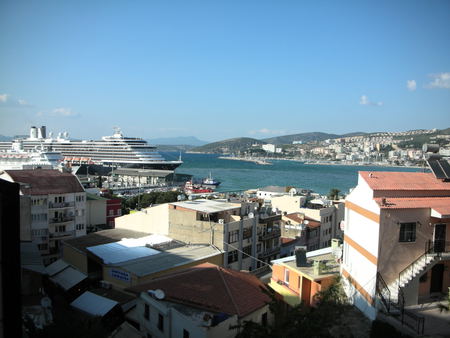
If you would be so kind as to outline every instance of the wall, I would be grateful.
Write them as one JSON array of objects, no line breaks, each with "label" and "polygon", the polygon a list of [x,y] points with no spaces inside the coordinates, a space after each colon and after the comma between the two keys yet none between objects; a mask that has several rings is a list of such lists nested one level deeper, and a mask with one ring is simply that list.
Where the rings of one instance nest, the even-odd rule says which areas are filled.
[{"label": "wall", "polygon": [[271,200],[271,204],[273,209],[277,208],[283,212],[291,213],[300,212],[300,209],[307,198],[304,196],[297,196],[283,195],[285,196],[280,196],[272,197]]},{"label": "wall", "polygon": [[[31,231],[31,200],[29,196],[20,196],[20,241],[30,241],[32,240]],[[44,228],[48,228],[48,223],[47,224]]]},{"label": "wall", "polygon": [[144,209],[145,210],[141,211],[115,218],[115,228],[119,228],[128,229],[141,232],[145,232],[154,234],[169,235],[169,213],[168,204],[162,204],[157,206]]},{"label": "wall", "polygon": [[76,249],[71,246],[64,243],[63,250],[63,259],[68,263],[74,266],[79,270],[85,274],[87,275],[88,273],[88,265],[87,261],[88,261],[86,254]]},{"label": "wall", "polygon": [[86,224],[90,226],[97,225],[102,225],[106,224],[106,199],[96,200],[98,199],[88,199],[86,202]]},{"label": "wall", "polygon": [[[380,217],[381,221],[379,255],[379,270],[388,285],[396,280],[400,271],[401,271],[421,255],[424,254],[427,241],[433,238],[434,227],[429,225],[430,221],[430,209],[417,209],[389,210],[383,209]],[[421,222],[416,225],[416,242],[399,242],[400,227],[399,222]]]}]

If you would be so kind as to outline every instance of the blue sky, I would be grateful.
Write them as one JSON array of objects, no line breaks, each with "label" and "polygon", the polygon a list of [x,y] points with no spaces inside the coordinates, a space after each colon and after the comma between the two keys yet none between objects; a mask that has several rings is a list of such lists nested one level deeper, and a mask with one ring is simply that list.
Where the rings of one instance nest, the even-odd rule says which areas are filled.
[{"label": "blue sky", "polygon": [[357,131],[397,131],[422,128],[450,128],[450,1],[212,1],[14,1],[2,0],[0,7],[0,135],[27,134],[30,125],[47,125],[48,130],[69,132],[72,137],[93,139],[112,134],[112,126],[120,126],[126,135],[150,138],[192,135],[208,141],[243,136],[259,138],[310,131],[341,133]]}]

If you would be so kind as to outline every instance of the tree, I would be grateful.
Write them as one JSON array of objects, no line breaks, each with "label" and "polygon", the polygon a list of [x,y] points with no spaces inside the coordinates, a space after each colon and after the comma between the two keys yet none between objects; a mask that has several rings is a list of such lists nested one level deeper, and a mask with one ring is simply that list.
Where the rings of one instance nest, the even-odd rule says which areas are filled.
[{"label": "tree", "polygon": [[336,188],[332,188],[328,194],[328,198],[335,200],[339,198],[339,196],[340,190]]},{"label": "tree", "polygon": [[294,338],[299,337],[336,337],[336,331],[338,336],[351,337],[351,334],[346,327],[342,327],[341,322],[341,317],[346,315],[351,306],[347,304],[347,300],[340,281],[340,277],[338,275],[328,289],[319,292],[315,297],[316,306],[307,306],[302,303],[292,308],[282,301],[276,298],[274,294],[270,294],[272,300],[269,304],[270,310],[274,315],[274,319],[273,324],[265,326],[257,323],[246,321],[241,325],[236,327],[240,329],[237,338],[278,337]]}]

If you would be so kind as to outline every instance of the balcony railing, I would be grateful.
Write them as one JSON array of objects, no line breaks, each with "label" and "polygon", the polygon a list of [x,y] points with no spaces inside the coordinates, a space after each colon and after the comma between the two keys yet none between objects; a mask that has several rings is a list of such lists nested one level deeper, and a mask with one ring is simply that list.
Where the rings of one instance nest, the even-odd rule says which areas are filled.
[{"label": "balcony railing", "polygon": [[280,237],[281,231],[279,228],[273,228],[271,229],[273,230],[264,232],[258,236],[260,242],[261,241],[262,241],[277,237]]},{"label": "balcony railing", "polygon": [[58,238],[72,236],[72,237],[75,236],[75,231],[65,231],[63,232],[58,232],[50,233],[49,236],[50,239],[56,239]]},{"label": "balcony railing", "polygon": [[280,253],[280,248],[278,247],[274,248],[267,249],[261,253],[257,255],[259,259],[265,258],[270,256],[275,255]]},{"label": "balcony railing", "polygon": [[60,203],[49,202],[49,208],[52,209],[61,208],[74,207],[74,202],[58,202]]},{"label": "balcony railing", "polygon": [[51,224],[55,224],[69,222],[74,220],[76,218],[73,216],[61,216],[63,217],[51,218],[50,217],[49,223]]}]

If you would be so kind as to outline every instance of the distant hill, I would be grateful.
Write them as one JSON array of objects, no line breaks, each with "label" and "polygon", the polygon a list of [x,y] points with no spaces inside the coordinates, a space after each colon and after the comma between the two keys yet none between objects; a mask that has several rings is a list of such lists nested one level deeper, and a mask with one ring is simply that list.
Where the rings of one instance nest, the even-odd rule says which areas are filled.
[{"label": "distant hill", "polygon": [[259,140],[251,138],[241,137],[243,138],[234,138],[212,143],[207,144],[202,146],[194,148],[190,150],[197,152],[214,153],[232,153],[240,151],[244,149],[249,148],[254,144],[265,144],[266,142]]},{"label": "distant hill", "polygon": [[200,140],[197,138],[193,136],[186,136],[188,137],[183,137],[163,138],[147,139],[147,140],[150,144],[163,145],[184,145],[197,146],[201,146],[207,144],[208,142]]},{"label": "distant hill", "polygon": [[342,135],[325,133],[321,132],[311,132],[307,133],[303,133],[274,137],[262,139],[264,142],[277,145],[284,144],[292,144],[293,141],[301,141],[304,143],[315,141],[323,141],[327,139],[332,139],[344,137],[350,137],[363,135],[367,135],[367,133],[361,132],[356,132],[344,134]]},{"label": "distant hill", "polygon": [[7,141],[11,141],[13,138],[8,136],[0,135],[0,141],[3,142]]}]

